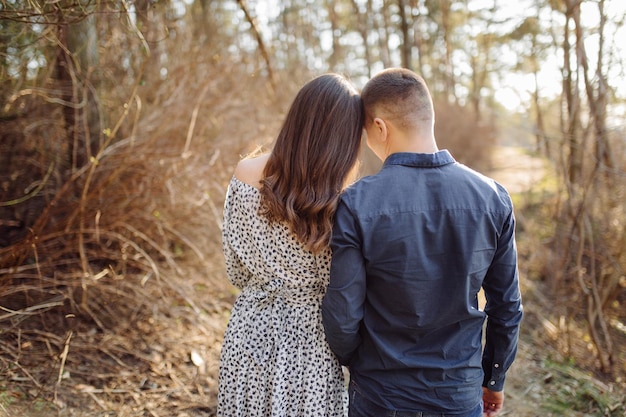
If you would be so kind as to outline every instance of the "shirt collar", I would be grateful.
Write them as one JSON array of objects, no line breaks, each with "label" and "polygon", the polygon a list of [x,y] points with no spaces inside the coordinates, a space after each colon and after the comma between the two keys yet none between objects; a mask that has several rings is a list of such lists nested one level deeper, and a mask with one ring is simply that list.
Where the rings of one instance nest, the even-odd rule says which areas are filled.
[{"label": "shirt collar", "polygon": [[435,167],[455,163],[456,161],[452,156],[448,150],[444,149],[434,153],[414,153],[402,152],[389,155],[384,162],[384,166],[393,165],[400,165],[416,167]]}]

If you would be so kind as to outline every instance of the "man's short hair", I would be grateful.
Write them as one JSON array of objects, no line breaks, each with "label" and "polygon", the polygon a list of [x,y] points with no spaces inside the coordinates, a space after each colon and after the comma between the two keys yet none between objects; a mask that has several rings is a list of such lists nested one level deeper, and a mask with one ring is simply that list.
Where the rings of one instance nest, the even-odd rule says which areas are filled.
[{"label": "man's short hair", "polygon": [[370,123],[374,117],[380,117],[394,122],[402,128],[415,127],[425,123],[432,123],[434,116],[434,110],[431,95],[423,78],[408,69],[398,68],[389,68],[377,74],[367,82],[361,93],[366,115],[366,123]]}]

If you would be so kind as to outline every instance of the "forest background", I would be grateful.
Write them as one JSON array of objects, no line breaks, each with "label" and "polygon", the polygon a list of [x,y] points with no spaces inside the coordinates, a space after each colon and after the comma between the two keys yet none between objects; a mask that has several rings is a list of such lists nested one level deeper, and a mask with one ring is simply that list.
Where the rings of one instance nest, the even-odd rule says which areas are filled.
[{"label": "forest background", "polygon": [[[487,174],[499,175],[511,167],[515,175],[506,179],[515,200],[525,317],[518,359],[510,372],[504,416],[626,416],[626,180],[625,9],[622,0],[268,0],[55,0],[0,0],[0,416],[214,416],[217,368],[221,338],[236,291],[226,281],[221,252],[221,211],[225,190],[238,158],[260,148],[269,148],[290,103],[300,86],[314,76],[329,71],[346,74],[358,88],[380,69],[398,65],[424,75],[436,101],[438,142],[460,161]],[[364,149],[362,175],[377,171],[379,163]]]}]

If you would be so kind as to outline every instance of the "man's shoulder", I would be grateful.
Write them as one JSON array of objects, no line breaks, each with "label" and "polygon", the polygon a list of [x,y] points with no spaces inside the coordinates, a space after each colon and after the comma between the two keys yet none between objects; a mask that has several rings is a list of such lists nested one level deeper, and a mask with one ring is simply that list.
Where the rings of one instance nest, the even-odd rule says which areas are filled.
[{"label": "man's shoulder", "polygon": [[380,186],[383,181],[385,181],[384,177],[381,171],[376,173],[362,177],[346,188],[343,194],[346,195],[350,195],[354,196],[363,193],[368,193],[374,188]]},{"label": "man's shoulder", "polygon": [[491,177],[476,170],[466,165],[460,163],[456,163],[454,169],[458,169],[462,176],[466,176],[469,180],[484,184],[490,188],[495,189],[502,193],[508,194],[508,192],[504,186]]},{"label": "man's shoulder", "polygon": [[342,206],[354,215],[360,217],[369,215],[373,212],[379,211],[389,204],[391,186],[390,179],[385,175],[380,172],[363,177],[344,190],[341,196]]}]

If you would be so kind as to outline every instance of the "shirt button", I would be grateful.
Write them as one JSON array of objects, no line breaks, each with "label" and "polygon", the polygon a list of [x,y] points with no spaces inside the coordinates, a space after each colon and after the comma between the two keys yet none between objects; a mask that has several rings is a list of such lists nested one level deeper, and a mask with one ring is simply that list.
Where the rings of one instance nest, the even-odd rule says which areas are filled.
[{"label": "shirt button", "polygon": [[488,383],[492,386],[496,384],[496,381],[493,381],[493,380]]},{"label": "shirt button", "polygon": [[500,366],[500,365],[496,363],[495,365],[494,363],[494,368],[499,368]]}]

